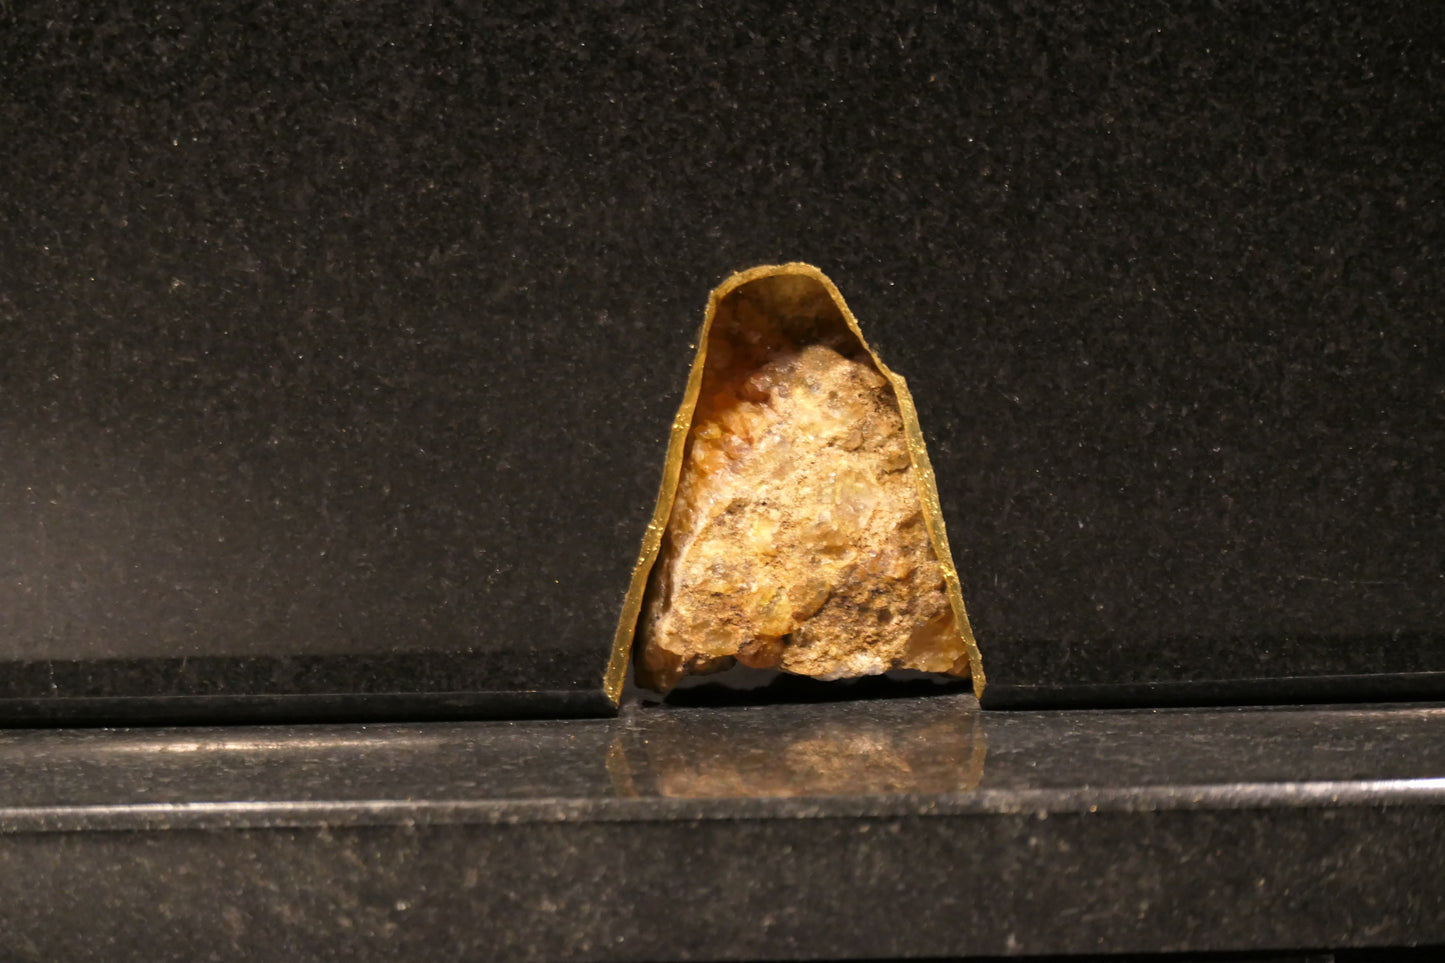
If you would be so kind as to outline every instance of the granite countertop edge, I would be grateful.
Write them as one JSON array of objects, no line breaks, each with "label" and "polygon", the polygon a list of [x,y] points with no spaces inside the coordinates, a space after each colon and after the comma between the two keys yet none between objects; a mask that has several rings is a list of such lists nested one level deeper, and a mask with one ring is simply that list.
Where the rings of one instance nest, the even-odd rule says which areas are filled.
[{"label": "granite countertop edge", "polygon": [[1445,778],[1150,786],[1130,788],[986,789],[958,793],[748,798],[606,798],[299,800],[230,800],[83,805],[12,806],[0,809],[0,834],[50,832],[268,829],[343,826],[499,825],[584,822],[659,822],[737,820],[875,819],[1027,816],[1036,817],[1238,810],[1445,807]]}]

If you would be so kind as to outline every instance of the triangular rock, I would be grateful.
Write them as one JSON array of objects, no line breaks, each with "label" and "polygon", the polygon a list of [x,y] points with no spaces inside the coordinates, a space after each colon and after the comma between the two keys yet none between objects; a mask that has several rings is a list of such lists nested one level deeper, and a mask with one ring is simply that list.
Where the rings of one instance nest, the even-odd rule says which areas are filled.
[{"label": "triangular rock", "polygon": [[756,269],[733,277],[713,293],[687,397],[679,414],[657,514],[639,565],[639,580],[656,550],[640,612],[636,677],[641,685],[666,691],[685,674],[718,671],[739,663],[829,680],[907,668],[984,680],[946,543],[930,469],[908,389],[871,352],[833,284],[813,267],[794,264]]}]

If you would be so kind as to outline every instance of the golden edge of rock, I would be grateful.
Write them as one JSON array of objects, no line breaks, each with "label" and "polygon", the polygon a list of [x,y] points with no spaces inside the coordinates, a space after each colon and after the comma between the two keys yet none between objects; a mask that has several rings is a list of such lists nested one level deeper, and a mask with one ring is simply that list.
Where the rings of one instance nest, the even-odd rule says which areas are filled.
[{"label": "golden edge of rock", "polygon": [[839,289],[820,269],[806,263],[792,262],[780,265],[762,265],[732,275],[712,291],[697,341],[697,347],[684,396],[672,425],[661,485],[654,513],[644,535],[641,548],[624,601],[604,679],[605,691],[614,704],[619,703],[648,578],[657,557],[679,484],[684,453],[701,386],[711,325],[721,302],[737,288],[763,278],[775,276],[804,276],[820,283],[840,310],[847,326],[894,389],[902,418],[910,459],[921,502],[926,529],[942,570],[946,592],[969,656],[970,674],[975,695],[981,697],[986,683],[980,652],[967,616],[958,574],[950,551],[935,482],[914,403],[904,379],[886,366],[868,343]]}]

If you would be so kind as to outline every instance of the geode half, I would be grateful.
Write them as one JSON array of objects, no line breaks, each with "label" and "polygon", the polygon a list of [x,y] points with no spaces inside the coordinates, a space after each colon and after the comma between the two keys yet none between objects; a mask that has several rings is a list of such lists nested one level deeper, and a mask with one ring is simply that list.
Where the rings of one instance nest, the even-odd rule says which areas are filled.
[{"label": "geode half", "polygon": [[629,599],[633,622],[618,628],[637,631],[636,678],[641,685],[666,692],[684,675],[720,671],[738,663],[824,679],[864,676],[902,668],[970,677],[980,692],[984,678],[947,545],[927,456],[908,389],[869,349],[837,290],[817,269],[792,263],[737,274],[713,292],[685,402],[679,413],[659,503]]}]

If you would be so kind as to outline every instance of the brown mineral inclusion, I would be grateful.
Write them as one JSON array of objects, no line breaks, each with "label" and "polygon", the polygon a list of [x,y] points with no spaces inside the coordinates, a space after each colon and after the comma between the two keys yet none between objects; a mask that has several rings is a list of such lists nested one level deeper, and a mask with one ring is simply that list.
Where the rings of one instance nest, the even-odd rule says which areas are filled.
[{"label": "brown mineral inclusion", "polygon": [[948,548],[923,439],[906,385],[873,355],[834,285],[808,264],[760,267],[734,276],[713,292],[685,402],[678,416],[660,498],[618,632],[637,636],[636,675],[639,684],[666,692],[684,675],[720,671],[737,663],[833,680],[907,668],[971,678],[980,692],[984,680]]}]

